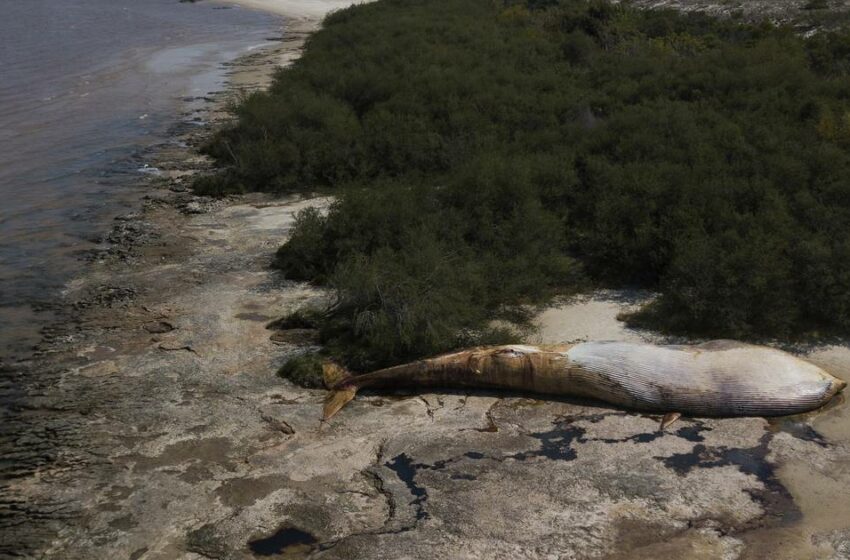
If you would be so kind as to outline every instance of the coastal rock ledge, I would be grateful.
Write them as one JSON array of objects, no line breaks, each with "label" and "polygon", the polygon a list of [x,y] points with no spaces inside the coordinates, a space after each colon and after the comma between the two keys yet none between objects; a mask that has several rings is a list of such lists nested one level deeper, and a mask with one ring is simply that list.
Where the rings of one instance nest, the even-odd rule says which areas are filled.
[{"label": "coastal rock ledge", "polygon": [[[38,361],[46,376],[32,412],[61,418],[51,438],[65,442],[61,452],[6,485],[3,499],[28,521],[3,533],[16,539],[2,544],[5,557],[24,550],[54,558],[235,559],[279,556],[289,558],[777,558],[846,558],[850,543],[850,416],[844,401],[808,417],[767,422],[763,419],[682,419],[665,433],[657,432],[658,418],[587,402],[539,400],[526,395],[446,393],[361,395],[327,426],[319,426],[324,391],[298,388],[274,375],[279,366],[312,340],[275,340],[267,324],[299,307],[326,297],[313,287],[280,279],[268,266],[275,248],[286,238],[298,209],[329,204],[328,199],[274,200],[255,195],[213,207],[208,213],[183,215],[178,204],[148,203],[143,218],[156,232],[130,262],[115,261],[73,286],[69,297],[78,301],[79,323],[48,343]],[[547,313],[542,339],[613,336],[629,339],[641,334],[621,329],[614,318],[626,302],[605,293]],[[808,357],[846,380],[850,367],[846,347],[815,349]],[[115,299],[104,298],[104,286],[126,287]]]}]

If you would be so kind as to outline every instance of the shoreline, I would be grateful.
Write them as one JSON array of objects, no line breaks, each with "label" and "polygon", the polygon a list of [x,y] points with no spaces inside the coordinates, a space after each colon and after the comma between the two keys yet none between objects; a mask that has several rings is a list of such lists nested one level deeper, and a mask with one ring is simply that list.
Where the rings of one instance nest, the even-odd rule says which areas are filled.
[{"label": "shoreline", "polygon": [[[222,90],[228,63],[255,48],[270,47],[269,37],[280,36],[281,17],[240,8],[221,10],[216,4],[190,5],[168,0],[157,0],[147,8],[122,0],[112,8],[125,14],[112,25],[123,38],[111,48],[110,26],[103,11],[85,3],[69,10],[67,33],[27,34],[26,28],[38,29],[37,11],[21,9],[22,22],[18,47],[1,56],[10,81],[3,96],[6,128],[1,183],[9,199],[2,216],[0,266],[0,360],[9,362],[26,356],[39,339],[38,330],[46,324],[66,282],[82,272],[79,256],[104,243],[116,215],[133,212],[143,194],[152,153],[171,140],[177,127],[196,128],[194,110],[206,104],[207,93]],[[61,29],[63,18],[47,18],[45,29]],[[90,47],[97,57],[73,56]],[[134,26],[136,21],[156,22],[160,25]],[[36,55],[42,47],[53,50]]]},{"label": "shoreline", "polygon": [[[151,179],[141,209],[119,219],[97,267],[69,284],[67,320],[52,329],[37,360],[40,378],[23,413],[32,428],[21,443],[32,448],[20,461],[28,467],[3,486],[0,507],[22,518],[13,543],[0,542],[0,557],[14,545],[62,558],[129,557],[138,560],[177,558],[244,558],[268,545],[289,557],[356,558],[433,555],[451,557],[528,557],[604,551],[612,557],[738,557],[745,546],[751,555],[773,550],[781,538],[789,558],[841,547],[845,472],[836,479],[831,469],[843,465],[850,416],[844,403],[781,427],[762,419],[685,419],[667,435],[656,434],[657,419],[590,402],[540,400],[522,395],[446,393],[359,396],[334,423],[320,431],[318,421],[324,392],[297,388],[273,375],[287,357],[306,350],[265,328],[273,319],[325,295],[310,286],[283,280],[267,268],[272,254],[288,233],[296,211],[308,205],[327,205],[327,199],[276,198],[255,193],[214,200],[193,196],[186,188],[191,175],[210,167],[193,149],[227,117],[218,99],[204,127],[186,131],[183,142],[157,156],[162,175]],[[599,298],[579,298],[542,316],[542,339],[621,336],[616,293]],[[293,60],[317,20],[295,20],[297,37],[262,53],[252,53],[233,62],[229,92],[259,87],[275,60]],[[822,363],[845,364],[843,351],[825,349]],[[305,533],[316,545],[286,539],[292,529]]]},{"label": "shoreline", "polygon": [[247,8],[273,13],[291,19],[313,22],[316,26],[320,24],[322,18],[330,12],[350,6],[356,3],[350,0],[216,0],[221,3],[234,4]]},{"label": "shoreline", "polygon": [[[234,199],[218,201],[192,195],[187,184],[193,175],[209,170],[212,164],[196,150],[229,116],[225,105],[235,97],[267,86],[275,69],[296,59],[308,34],[319,24],[315,20],[282,21],[284,37],[276,42],[262,45],[221,64],[226,87],[199,100],[185,101],[182,110],[175,114],[164,141],[144,150],[137,158],[153,171],[134,180],[131,188],[138,193],[129,213],[116,216],[112,229],[102,233],[106,241],[79,258],[84,267],[68,281],[62,293],[47,307],[53,317],[40,328],[39,341],[27,355],[12,356],[8,362],[0,362],[5,402],[1,434],[4,453],[15,462],[3,462],[0,474],[0,558],[42,550],[57,533],[64,517],[77,515],[79,508],[71,504],[58,506],[48,491],[37,498],[36,488],[18,485],[27,478],[36,486],[51,472],[77,471],[92,462],[86,440],[86,399],[66,396],[65,377],[76,370],[85,353],[86,341],[95,338],[104,314],[124,313],[140,295],[139,290],[118,280],[167,259],[203,252],[194,238],[171,239],[171,228],[194,214],[241,203]],[[118,316],[115,322],[126,328],[134,320]],[[69,461],[67,455],[79,455]],[[29,529],[21,531],[21,523]]]}]

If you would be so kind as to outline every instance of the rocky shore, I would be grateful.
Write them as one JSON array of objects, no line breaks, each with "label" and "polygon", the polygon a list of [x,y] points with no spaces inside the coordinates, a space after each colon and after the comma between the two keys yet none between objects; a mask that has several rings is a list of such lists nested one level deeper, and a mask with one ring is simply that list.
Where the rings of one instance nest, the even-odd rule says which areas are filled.
[{"label": "rocky shore", "polygon": [[[216,200],[193,196],[188,186],[193,176],[209,169],[210,163],[196,152],[212,131],[229,117],[226,104],[237,96],[268,85],[273,71],[297,57],[308,34],[318,25],[316,19],[297,19],[288,23],[284,39],[227,64],[228,89],[208,95],[199,111],[197,99],[185,100],[190,108],[172,128],[172,139],[139,156],[146,172],[140,179],[148,191],[134,212],[116,217],[114,227],[104,234],[97,247],[82,257],[84,273],[68,285],[61,302],[47,304],[57,320],[42,329],[42,339],[30,356],[0,360],[0,399],[4,403],[0,425],[0,558],[41,556],[63,528],[78,522],[83,508],[79,500],[61,495],[57,488],[77,485],[77,477],[96,477],[95,470],[106,467],[101,457],[115,443],[94,436],[90,415],[102,406],[117,410],[118,394],[100,391],[77,375],[81,369],[124,347],[120,343],[138,340],[140,336],[164,336],[171,328],[144,302],[161,302],[164,294],[199,282],[200,269],[183,268],[185,257],[208,252],[203,240],[191,233],[190,218],[257,200]],[[168,274],[147,278],[156,268]],[[253,255],[246,250],[238,255],[250,260]],[[119,341],[114,348],[107,344],[113,338]],[[221,244],[221,240],[209,240],[210,245]],[[273,238],[263,242],[274,245]]]},{"label": "rocky shore", "polygon": [[[69,286],[61,321],[49,329],[33,361],[2,366],[17,373],[3,390],[25,392],[0,429],[5,447],[0,494],[0,557],[171,559],[314,558],[552,558],[837,559],[850,557],[850,409],[843,398],[810,416],[781,419],[682,419],[665,433],[657,432],[658,418],[589,402],[541,400],[528,395],[475,393],[377,394],[360,396],[326,427],[318,424],[324,391],[298,388],[274,375],[286,358],[310,348],[310,333],[273,331],[267,325],[293,310],[327,296],[313,287],[282,279],[268,267],[275,249],[285,240],[298,209],[329,204],[327,198],[275,199],[258,194],[215,201],[191,195],[187,180],[209,164],[193,151],[210,129],[193,127],[158,153],[151,166],[160,170],[138,212],[119,218],[100,250],[91,255],[87,273]],[[624,329],[615,316],[636,301],[617,292],[604,292],[550,309],[540,317],[539,343],[608,338],[639,339],[647,334]],[[233,66],[234,89],[262,87],[273,67],[295,56],[314,20],[287,30],[287,43],[243,59]],[[800,350],[838,377],[850,379],[850,346],[844,343]],[[222,93],[204,120],[222,122]]]},{"label": "rocky shore", "polygon": [[755,22],[767,20],[779,25],[789,25],[803,32],[809,32],[836,29],[847,24],[850,13],[850,7],[844,2],[829,0],[660,0],[632,0],[634,5],[649,9],[673,9],[685,12],[699,12],[718,17],[726,17]]}]

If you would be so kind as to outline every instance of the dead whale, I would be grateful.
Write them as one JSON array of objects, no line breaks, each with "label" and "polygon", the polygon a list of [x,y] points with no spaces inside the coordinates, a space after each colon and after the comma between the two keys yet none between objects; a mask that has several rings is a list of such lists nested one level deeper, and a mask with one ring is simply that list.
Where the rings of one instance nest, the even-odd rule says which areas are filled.
[{"label": "dead whale", "polygon": [[330,391],[324,407],[324,421],[330,419],[363,388],[433,387],[503,389],[542,394],[596,399],[633,410],[664,413],[662,428],[681,416],[775,416],[801,413],[821,407],[847,385],[813,364],[777,349],[723,340],[696,345],[663,345],[609,341],[553,346],[512,345],[469,349],[354,376],[334,364],[324,365],[325,381]]}]

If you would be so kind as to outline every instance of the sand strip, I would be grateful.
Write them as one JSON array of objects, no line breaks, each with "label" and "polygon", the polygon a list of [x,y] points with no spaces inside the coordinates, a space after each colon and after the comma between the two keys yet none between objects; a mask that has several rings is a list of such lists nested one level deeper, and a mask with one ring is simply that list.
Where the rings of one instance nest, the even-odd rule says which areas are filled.
[{"label": "sand strip", "polygon": [[350,0],[232,0],[227,3],[240,5],[247,8],[271,12],[290,18],[319,20],[332,11],[342,9],[358,3]]}]

